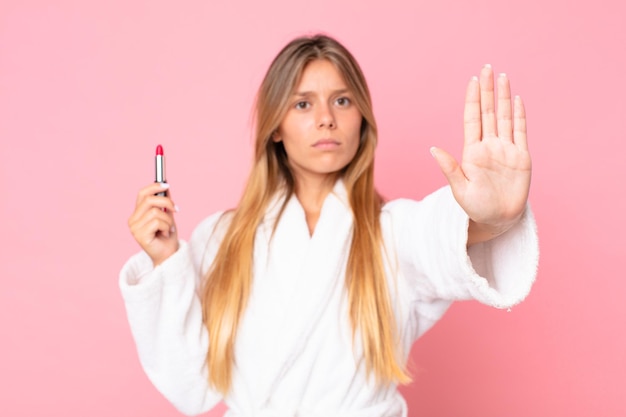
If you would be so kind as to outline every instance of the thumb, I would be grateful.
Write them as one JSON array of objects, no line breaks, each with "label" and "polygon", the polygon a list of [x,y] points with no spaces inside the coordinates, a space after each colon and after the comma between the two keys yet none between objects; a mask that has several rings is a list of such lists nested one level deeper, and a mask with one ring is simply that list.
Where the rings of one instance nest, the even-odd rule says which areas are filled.
[{"label": "thumb", "polygon": [[438,164],[442,172],[446,178],[455,194],[459,191],[463,190],[466,185],[467,180],[460,166],[454,158],[454,157],[444,150],[436,147],[431,147],[430,151],[435,160]]}]

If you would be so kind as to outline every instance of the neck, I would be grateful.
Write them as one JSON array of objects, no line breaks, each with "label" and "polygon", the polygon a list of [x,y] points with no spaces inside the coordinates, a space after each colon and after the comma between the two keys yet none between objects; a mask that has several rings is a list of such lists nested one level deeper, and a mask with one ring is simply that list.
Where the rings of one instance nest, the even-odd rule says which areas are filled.
[{"label": "neck", "polygon": [[323,176],[325,177],[304,178],[300,177],[296,179],[295,190],[295,194],[304,210],[310,234],[312,235],[321,211],[322,206],[327,196],[333,189],[336,181],[338,177],[334,175]]}]

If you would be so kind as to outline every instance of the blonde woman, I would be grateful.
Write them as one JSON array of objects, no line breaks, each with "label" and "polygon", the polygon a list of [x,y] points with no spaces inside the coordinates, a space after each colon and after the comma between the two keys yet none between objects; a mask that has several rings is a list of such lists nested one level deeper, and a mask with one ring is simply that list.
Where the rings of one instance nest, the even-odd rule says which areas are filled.
[{"label": "blonde woman", "polygon": [[377,131],[367,84],[356,61],[342,45],[330,37],[319,35],[295,39],[278,54],[267,72],[257,96],[255,160],[243,195],[236,209],[210,216],[197,227],[188,242],[179,239],[175,225],[175,206],[170,196],[155,196],[163,187],[153,183],[139,191],[136,207],[129,220],[130,229],[143,251],[130,259],[121,271],[120,285],[142,366],[156,388],[184,414],[200,414],[223,400],[229,408],[228,416],[407,416],[406,404],[395,387],[411,380],[405,365],[412,343],[443,315],[453,300],[472,299],[503,309],[519,302],[528,294],[536,273],[538,250],[534,221],[527,204],[532,166],[527,148],[524,107],[518,97],[511,102],[508,79],[504,75],[497,78],[498,110],[495,114],[494,77],[489,65],[468,83],[465,111],[465,144],[460,164],[441,148],[431,150],[450,184],[418,202],[407,200],[384,202],[374,188],[374,159]]}]

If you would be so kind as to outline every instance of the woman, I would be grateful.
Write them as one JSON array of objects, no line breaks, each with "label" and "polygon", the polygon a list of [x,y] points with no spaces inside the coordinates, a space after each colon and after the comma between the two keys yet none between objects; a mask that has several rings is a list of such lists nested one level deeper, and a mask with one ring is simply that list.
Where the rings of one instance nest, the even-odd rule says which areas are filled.
[{"label": "woman", "polygon": [[450,184],[419,202],[400,200],[384,203],[373,187],[373,165],[377,134],[368,88],[360,68],[349,52],[334,39],[321,35],[295,39],[278,54],[266,74],[257,96],[255,161],[241,201],[235,210],[210,216],[196,228],[188,244],[177,237],[172,196],[155,196],[163,187],[154,183],[141,190],[128,226],[144,251],[131,258],[121,271],[120,285],[142,365],[154,385],[184,414],[204,413],[224,398],[231,416],[407,416],[406,404],[395,387],[410,380],[405,367],[411,344],[440,318],[453,300],[472,298],[503,309],[525,298],[535,277],[538,253],[534,222],[527,204],[531,167],[526,142],[525,116],[521,100],[516,97],[511,107],[508,79],[503,75],[498,78],[498,114],[494,113],[493,73],[488,65],[468,85],[465,114],[465,145],[461,165],[442,149],[431,150]]}]

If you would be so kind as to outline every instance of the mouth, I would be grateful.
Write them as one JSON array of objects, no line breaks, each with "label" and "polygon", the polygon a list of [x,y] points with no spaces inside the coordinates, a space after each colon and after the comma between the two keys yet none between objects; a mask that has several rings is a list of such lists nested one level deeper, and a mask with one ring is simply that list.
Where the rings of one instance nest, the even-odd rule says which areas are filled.
[{"label": "mouth", "polygon": [[332,139],[320,139],[313,144],[312,147],[322,149],[329,149],[338,147],[340,144],[340,142],[336,140]]}]

